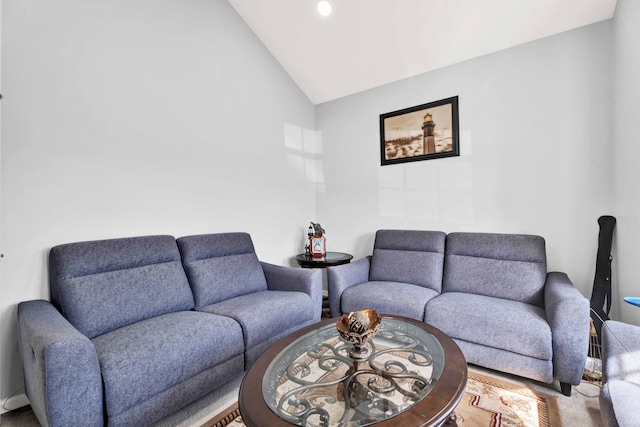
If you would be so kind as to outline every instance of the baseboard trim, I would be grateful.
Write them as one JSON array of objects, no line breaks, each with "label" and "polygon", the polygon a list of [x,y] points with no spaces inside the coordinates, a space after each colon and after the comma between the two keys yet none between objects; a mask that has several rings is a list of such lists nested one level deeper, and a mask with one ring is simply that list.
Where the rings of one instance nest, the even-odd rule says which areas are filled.
[{"label": "baseboard trim", "polygon": [[28,399],[24,393],[0,400],[0,415],[22,407],[30,404]]}]

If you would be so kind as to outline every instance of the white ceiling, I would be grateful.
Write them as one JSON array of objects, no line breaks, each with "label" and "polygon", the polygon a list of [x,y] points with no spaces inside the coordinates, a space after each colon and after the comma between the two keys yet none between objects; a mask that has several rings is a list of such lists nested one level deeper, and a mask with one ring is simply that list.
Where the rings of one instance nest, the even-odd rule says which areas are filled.
[{"label": "white ceiling", "polygon": [[318,0],[228,0],[314,104],[324,102],[459,62],[610,18],[614,15],[616,0],[330,0],[334,12],[328,17],[319,16],[316,7]]}]

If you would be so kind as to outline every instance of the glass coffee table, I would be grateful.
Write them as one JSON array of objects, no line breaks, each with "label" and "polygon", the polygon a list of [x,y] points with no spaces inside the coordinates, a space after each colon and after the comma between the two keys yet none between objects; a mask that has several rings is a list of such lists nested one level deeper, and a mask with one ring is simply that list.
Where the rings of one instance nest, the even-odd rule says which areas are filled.
[{"label": "glass coffee table", "polygon": [[239,405],[243,420],[247,426],[309,426],[328,427],[337,426],[354,427],[371,425],[382,426],[424,426],[455,425],[454,410],[463,394],[467,378],[467,367],[465,359],[457,345],[441,331],[425,323],[402,317],[384,316],[378,332],[370,342],[371,354],[367,360],[360,362],[354,361],[349,355],[352,345],[341,338],[336,328],[336,319],[328,319],[300,330],[280,340],[267,350],[248,371],[240,388]]}]

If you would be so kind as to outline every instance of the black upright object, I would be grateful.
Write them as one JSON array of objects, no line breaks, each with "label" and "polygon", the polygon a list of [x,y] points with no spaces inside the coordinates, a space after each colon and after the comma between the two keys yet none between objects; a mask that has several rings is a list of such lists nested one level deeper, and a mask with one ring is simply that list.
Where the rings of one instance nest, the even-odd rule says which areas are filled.
[{"label": "black upright object", "polygon": [[596,260],[596,269],[590,305],[595,314],[591,316],[598,335],[600,336],[603,321],[607,320],[611,305],[611,265],[612,259],[611,252],[613,233],[616,223],[616,218],[612,216],[601,216],[598,220],[599,227],[598,248]]}]

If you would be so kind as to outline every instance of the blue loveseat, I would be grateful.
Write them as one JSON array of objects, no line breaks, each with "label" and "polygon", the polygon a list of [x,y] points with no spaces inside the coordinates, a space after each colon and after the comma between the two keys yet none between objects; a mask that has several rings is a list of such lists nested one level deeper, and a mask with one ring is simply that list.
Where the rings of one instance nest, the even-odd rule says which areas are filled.
[{"label": "blue loveseat", "polygon": [[268,346],[290,332],[319,320],[322,302],[322,277],[320,271],[277,266],[258,261],[250,235],[244,233],[223,233],[175,238],[171,236],[148,236],[66,244],[51,248],[49,260],[51,301],[37,300],[20,303],[18,307],[19,342],[24,372],[26,394],[42,426],[140,426],[153,424],[242,374]]},{"label": "blue loveseat", "polygon": [[369,307],[381,313],[407,316],[431,324],[449,335],[459,346],[469,363],[549,383],[559,380],[563,394],[570,395],[572,386],[580,383],[586,360],[589,338],[589,302],[572,284],[565,273],[547,272],[545,242],[541,236],[483,233],[446,233],[438,231],[379,230],[376,234],[372,256],[328,269],[328,289],[331,314],[335,316]]}]

